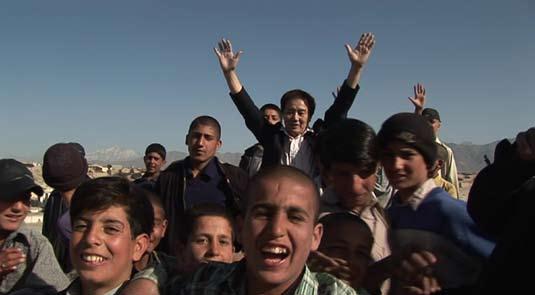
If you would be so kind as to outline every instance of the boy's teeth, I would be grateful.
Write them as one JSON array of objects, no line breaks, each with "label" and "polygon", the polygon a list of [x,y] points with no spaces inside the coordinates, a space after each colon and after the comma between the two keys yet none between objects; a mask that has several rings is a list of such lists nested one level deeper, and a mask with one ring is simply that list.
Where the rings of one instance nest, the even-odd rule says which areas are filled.
[{"label": "boy's teeth", "polygon": [[267,247],[263,249],[265,250],[263,251],[268,252],[274,254],[285,254],[287,253],[287,249],[280,247]]},{"label": "boy's teeth", "polygon": [[95,262],[99,263],[103,261],[103,257],[95,255],[85,255],[84,254],[83,259],[90,262]]}]

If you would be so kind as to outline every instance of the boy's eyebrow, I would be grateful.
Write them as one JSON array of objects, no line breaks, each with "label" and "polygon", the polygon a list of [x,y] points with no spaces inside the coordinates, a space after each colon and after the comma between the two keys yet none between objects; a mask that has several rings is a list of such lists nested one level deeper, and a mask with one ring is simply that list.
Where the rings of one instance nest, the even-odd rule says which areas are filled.
[{"label": "boy's eyebrow", "polygon": [[307,218],[310,217],[310,216],[307,210],[303,209],[304,208],[293,206],[291,206],[286,209],[286,211],[289,213],[297,213],[305,215]]},{"label": "boy's eyebrow", "polygon": [[253,210],[262,209],[271,210],[275,210],[277,206],[273,204],[269,203],[257,203],[253,205],[250,210],[253,211]]},{"label": "boy's eyebrow", "polygon": [[[278,206],[274,204],[268,203],[258,203],[254,205],[253,205],[251,209],[250,210],[252,211],[258,209],[266,209],[271,211],[276,210]],[[298,213],[306,215],[308,217],[310,217],[310,214],[304,209],[300,207],[294,206],[289,206],[284,208],[287,213]]]},{"label": "boy's eyebrow", "polygon": [[116,219],[110,218],[108,218],[103,220],[103,223],[109,224],[110,223],[114,224],[118,224],[122,226],[124,226],[124,223],[121,221]]}]

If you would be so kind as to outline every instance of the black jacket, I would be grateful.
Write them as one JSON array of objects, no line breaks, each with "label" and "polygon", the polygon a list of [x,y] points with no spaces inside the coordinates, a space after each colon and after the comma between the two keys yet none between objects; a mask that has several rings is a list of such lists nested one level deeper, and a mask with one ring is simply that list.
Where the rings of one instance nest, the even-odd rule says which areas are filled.
[{"label": "black jacket", "polygon": [[[279,164],[283,153],[284,140],[287,137],[282,129],[282,123],[280,122],[274,125],[269,124],[263,117],[260,111],[243,87],[240,92],[236,94],[231,94],[231,98],[244,119],[247,127],[254,135],[260,144],[264,147],[264,151],[262,161],[262,167],[274,166]],[[339,120],[347,118],[347,114],[353,103],[359,88],[358,84],[355,90],[351,88],[344,82],[338,96],[333,103],[325,113],[322,128],[326,129],[331,125]],[[305,138],[315,136],[316,133],[306,133]]]},{"label": "black jacket", "polygon": [[[184,230],[183,226],[185,214],[185,200],[186,168],[184,165],[184,159],[170,164],[168,168],[161,172],[155,187],[156,191],[160,196],[167,216],[168,224],[166,235],[162,240],[158,249],[163,252],[170,255],[176,255],[175,251],[180,244],[180,237]],[[239,168],[235,166],[217,161],[218,168],[223,176],[218,188],[223,192],[226,198],[225,203],[226,208],[234,215],[240,214],[243,200],[248,182],[248,176]]]}]

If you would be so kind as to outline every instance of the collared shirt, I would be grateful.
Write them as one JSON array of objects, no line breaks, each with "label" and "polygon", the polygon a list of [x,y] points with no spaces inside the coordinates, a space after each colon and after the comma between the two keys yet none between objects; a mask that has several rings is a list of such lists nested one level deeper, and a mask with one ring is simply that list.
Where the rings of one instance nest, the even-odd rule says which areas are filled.
[{"label": "collared shirt", "polygon": [[143,175],[142,177],[137,179],[133,181],[133,183],[140,187],[149,191],[154,192],[157,179],[158,178],[150,178]]},{"label": "collared shirt", "polygon": [[[62,292],[60,292],[60,294],[65,295],[81,295],[82,293],[82,286],[79,278],[76,278],[69,286],[67,289]],[[103,294],[104,295],[113,295],[120,292],[117,292],[124,286],[124,282],[122,284],[110,290]]]},{"label": "collared shirt", "polygon": [[201,171],[197,177],[193,177],[191,165],[189,156],[185,161],[186,173],[186,178],[185,199],[186,209],[192,208],[195,205],[203,203],[215,203],[224,206],[226,198],[224,193],[221,190],[219,185],[223,178],[223,176],[217,166],[217,158],[215,157],[211,160],[205,168]]},{"label": "collared shirt", "polygon": [[445,162],[443,167],[440,172],[440,175],[447,181],[454,185],[455,193],[451,195],[457,199],[461,199],[459,188],[458,174],[456,164],[453,153],[452,149],[448,146],[442,142],[441,142],[437,136],[435,141],[446,149],[448,154],[448,158]]},{"label": "collared shirt", "polygon": [[449,182],[443,179],[440,175],[441,174],[437,174],[433,179],[437,187],[441,187],[453,197],[456,198],[455,195],[456,191],[454,185]]},{"label": "collared shirt", "polygon": [[[240,294],[247,294],[246,269],[245,261],[242,261],[230,264],[218,263],[211,263],[198,270],[189,281],[175,287],[170,290],[169,294],[200,294],[204,295],[213,294],[221,295]],[[313,294],[313,295],[332,294],[338,294],[357,295],[358,293],[352,288],[333,276],[325,273],[312,273],[305,265],[301,280],[292,294],[298,295]]]},{"label": "collared shirt", "polygon": [[309,136],[305,136],[309,133],[313,133],[313,130],[309,128],[304,133],[297,136],[293,137],[287,133],[286,129],[282,128],[282,130],[286,135],[283,146],[283,152],[281,160],[281,164],[295,167],[303,171],[310,176],[314,177],[316,173],[316,168],[314,164],[314,158],[312,146],[312,143]]},{"label": "collared shirt", "polygon": [[28,229],[23,226],[18,230],[11,233],[7,238],[1,248],[2,250],[15,247],[21,249],[26,256],[26,261],[18,265],[16,270],[5,275],[0,281],[0,294],[4,294],[23,290],[27,290],[28,295],[32,290],[36,290],[43,294],[55,294],[59,291],[67,287],[69,280],[63,272],[57,261],[54,253],[52,247],[46,237],[37,232]]},{"label": "collared shirt", "polygon": [[408,205],[415,211],[416,211],[425,198],[433,189],[437,187],[433,179],[431,178],[425,181],[406,201],[401,204],[404,205]]}]

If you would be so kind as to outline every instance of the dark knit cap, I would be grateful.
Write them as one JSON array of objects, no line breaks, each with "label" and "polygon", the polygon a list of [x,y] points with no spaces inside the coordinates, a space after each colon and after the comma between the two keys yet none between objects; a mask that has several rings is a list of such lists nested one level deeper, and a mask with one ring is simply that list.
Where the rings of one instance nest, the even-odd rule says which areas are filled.
[{"label": "dark knit cap", "polygon": [[43,189],[35,181],[31,172],[24,164],[13,159],[0,159],[0,201],[4,201],[7,202],[12,201],[18,197],[22,193],[28,191],[33,192],[39,196],[43,195]]},{"label": "dark knit cap", "polygon": [[165,161],[166,155],[166,150],[164,146],[158,143],[152,143],[146,148],[145,155],[149,155],[148,154],[153,152],[158,153]]},{"label": "dark knit cap", "polygon": [[377,136],[378,145],[381,150],[384,150],[388,144],[394,141],[399,141],[412,147],[419,151],[423,156],[426,163],[430,168],[434,164],[437,156],[437,151],[435,143],[435,136],[432,128],[424,117],[413,113],[398,113],[387,119],[383,124]]},{"label": "dark knit cap", "polygon": [[88,167],[87,161],[80,151],[76,147],[69,143],[59,143],[50,147],[45,153],[43,163],[43,177],[45,182],[51,187],[60,191],[67,191],[78,187],[86,178]]}]

